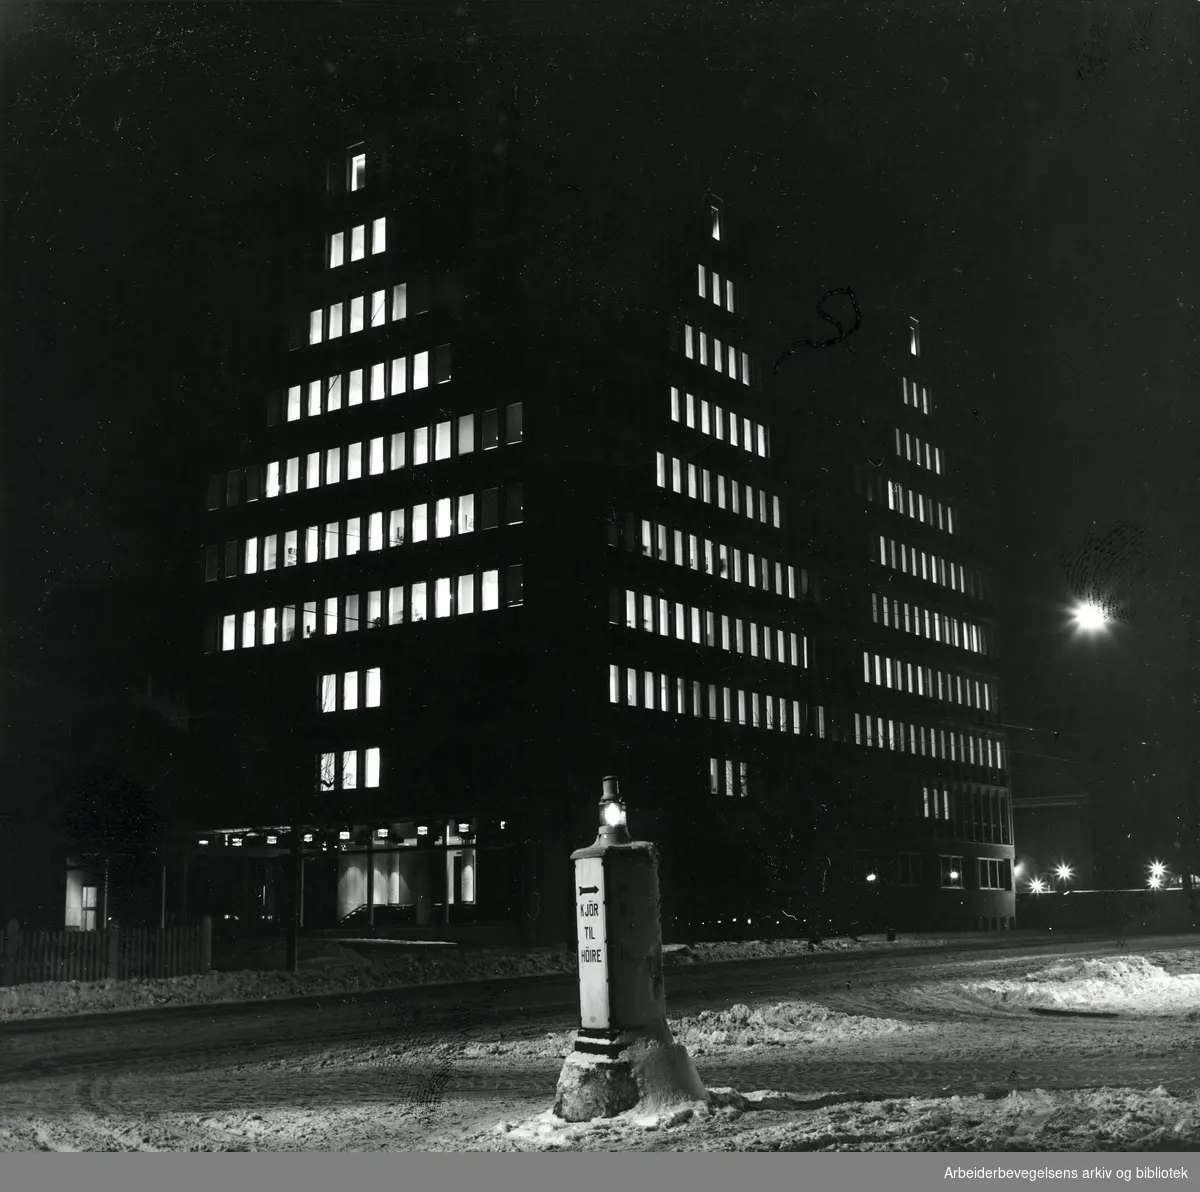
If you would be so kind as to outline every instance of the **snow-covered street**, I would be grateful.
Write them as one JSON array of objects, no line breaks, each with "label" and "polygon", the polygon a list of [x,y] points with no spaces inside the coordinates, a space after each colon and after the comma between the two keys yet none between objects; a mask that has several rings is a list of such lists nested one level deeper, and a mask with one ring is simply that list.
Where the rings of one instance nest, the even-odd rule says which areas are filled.
[{"label": "snow-covered street", "polygon": [[668,1003],[677,1040],[685,1044],[713,1096],[710,1103],[637,1110],[607,1121],[567,1126],[548,1115],[563,1056],[571,1044],[573,982],[568,976],[458,987],[453,1006],[431,988],[414,997],[269,1008],[265,1005],[88,1019],[88,1025],[46,1021],[0,1028],[0,1149],[143,1150],[757,1150],[761,1149],[1066,1150],[1195,1149],[1200,1146],[1200,948],[1192,941],[1143,941],[1059,950],[930,948],[923,954],[847,953],[773,961],[680,966],[669,974]]}]

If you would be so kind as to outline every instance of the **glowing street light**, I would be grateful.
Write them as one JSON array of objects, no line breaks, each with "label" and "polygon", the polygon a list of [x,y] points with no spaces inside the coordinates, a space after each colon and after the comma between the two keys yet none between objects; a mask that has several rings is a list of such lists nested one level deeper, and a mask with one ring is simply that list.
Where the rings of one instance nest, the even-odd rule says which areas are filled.
[{"label": "glowing street light", "polygon": [[1156,878],[1161,879],[1165,876],[1166,868],[1165,864],[1161,862],[1155,862],[1150,865],[1150,870],[1151,876]]},{"label": "glowing street light", "polygon": [[1070,880],[1073,875],[1073,871],[1066,863],[1061,863],[1056,869],[1055,873],[1059,880],[1066,882]]},{"label": "glowing street light", "polygon": [[877,879],[877,875],[873,872],[866,874],[866,881],[873,884]]},{"label": "glowing street light", "polygon": [[1148,880],[1148,886],[1152,889],[1159,889],[1162,884],[1162,877],[1152,874]]},{"label": "glowing street light", "polygon": [[1085,633],[1094,633],[1102,631],[1107,625],[1110,619],[1104,609],[1098,604],[1092,601],[1083,601],[1076,605],[1072,611],[1073,619],[1078,630]]},{"label": "glowing street light", "polygon": [[1030,892],[1037,894],[1045,892],[1046,886],[1045,882],[1040,878],[1035,877],[1030,881],[1029,886]]}]

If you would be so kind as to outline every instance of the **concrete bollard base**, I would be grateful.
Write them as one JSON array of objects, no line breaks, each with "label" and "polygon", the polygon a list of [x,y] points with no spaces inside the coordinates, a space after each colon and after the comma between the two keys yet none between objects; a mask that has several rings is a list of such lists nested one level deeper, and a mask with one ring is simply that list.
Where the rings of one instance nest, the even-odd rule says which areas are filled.
[{"label": "concrete bollard base", "polygon": [[559,1079],[554,1106],[554,1114],[565,1121],[576,1122],[613,1117],[636,1107],[655,1110],[681,1104],[708,1103],[709,1095],[684,1046],[673,1042],[658,1040],[637,1040],[612,1057],[573,1052],[565,1060]]}]

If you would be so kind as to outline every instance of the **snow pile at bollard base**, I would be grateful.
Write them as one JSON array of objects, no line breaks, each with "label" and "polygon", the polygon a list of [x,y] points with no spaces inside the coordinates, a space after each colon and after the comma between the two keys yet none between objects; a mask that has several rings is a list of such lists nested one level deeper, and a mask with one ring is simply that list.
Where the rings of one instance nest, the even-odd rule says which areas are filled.
[{"label": "snow pile at bollard base", "polygon": [[577,1122],[613,1117],[635,1109],[645,1116],[656,1116],[690,1105],[707,1103],[708,1093],[683,1045],[667,1040],[640,1040],[631,1043],[612,1058],[573,1051],[566,1057],[559,1079],[553,1114],[562,1121]]}]

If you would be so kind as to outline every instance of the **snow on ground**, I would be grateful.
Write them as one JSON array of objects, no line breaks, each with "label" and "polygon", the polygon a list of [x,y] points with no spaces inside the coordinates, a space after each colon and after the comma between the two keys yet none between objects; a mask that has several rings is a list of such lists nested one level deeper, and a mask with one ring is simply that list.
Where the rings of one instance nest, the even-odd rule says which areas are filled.
[{"label": "snow on ground", "polygon": [[[195,1059],[169,1056],[73,1077],[47,1075],[0,1086],[0,1150],[538,1151],[761,1150],[1133,1151],[1194,1149],[1200,1140],[1200,1084],[1194,1009],[1200,949],[1140,956],[1047,962],[1017,979],[842,987],[802,1000],[739,1004],[672,1020],[672,1030],[693,1057],[712,1100],[632,1110],[613,1119],[568,1125],[550,1114],[556,1079],[574,1035],[564,1031],[518,1038],[381,1034],[369,1040],[268,1047]],[[1062,1007],[1065,990],[1073,1008],[1122,1007],[1122,1018],[1096,1021],[1029,1015],[1034,1006]]]},{"label": "snow on ground", "polygon": [[463,1138],[463,1149],[526,1151],[566,1150],[793,1151],[1120,1151],[1193,1149],[1200,1134],[1200,1096],[1176,1097],[1161,1087],[1150,1091],[1107,1089],[1062,1092],[1016,1091],[997,1099],[974,1096],[847,1101],[828,1104],[829,1097],[763,1091],[742,1095],[732,1090],[714,1090],[713,1103],[682,1106],[650,1117],[634,1109],[616,1118],[579,1124],[565,1124],[548,1112],[519,1123],[501,1122],[491,1137]]},{"label": "snow on ground", "polygon": [[[675,1041],[684,1045],[693,1056],[717,1055],[726,1052],[743,1052],[755,1048],[782,1048],[865,1040],[874,1036],[908,1032],[915,1028],[896,1019],[844,1014],[811,1002],[790,1001],[752,1008],[740,1003],[722,1011],[703,1011],[695,1016],[669,1020]],[[509,1056],[522,1062],[563,1057],[573,1048],[575,1032],[553,1032],[537,1039],[467,1043],[461,1054],[467,1059],[485,1056]]]},{"label": "snow on ground", "polygon": [[1016,1007],[1161,1016],[1183,1015],[1200,1020],[1200,973],[1172,974],[1143,956],[1122,956],[1102,959],[1064,959],[1029,972],[1021,979],[988,980],[964,983],[966,991],[988,1000]]},{"label": "snow on ground", "polygon": [[[305,940],[299,973],[283,972],[283,944],[275,944],[232,957],[236,968],[174,978],[87,982],[48,982],[0,988],[0,1021],[162,1006],[248,1001],[309,995],[354,993],[373,989],[511,977],[576,973],[576,953],[547,949],[481,949],[386,947],[379,940],[359,943]],[[663,960],[667,965],[848,952],[866,949],[945,945],[946,940],[923,937],[890,944],[881,936],[827,940],[813,948],[801,940],[744,941],[667,947]]]}]

